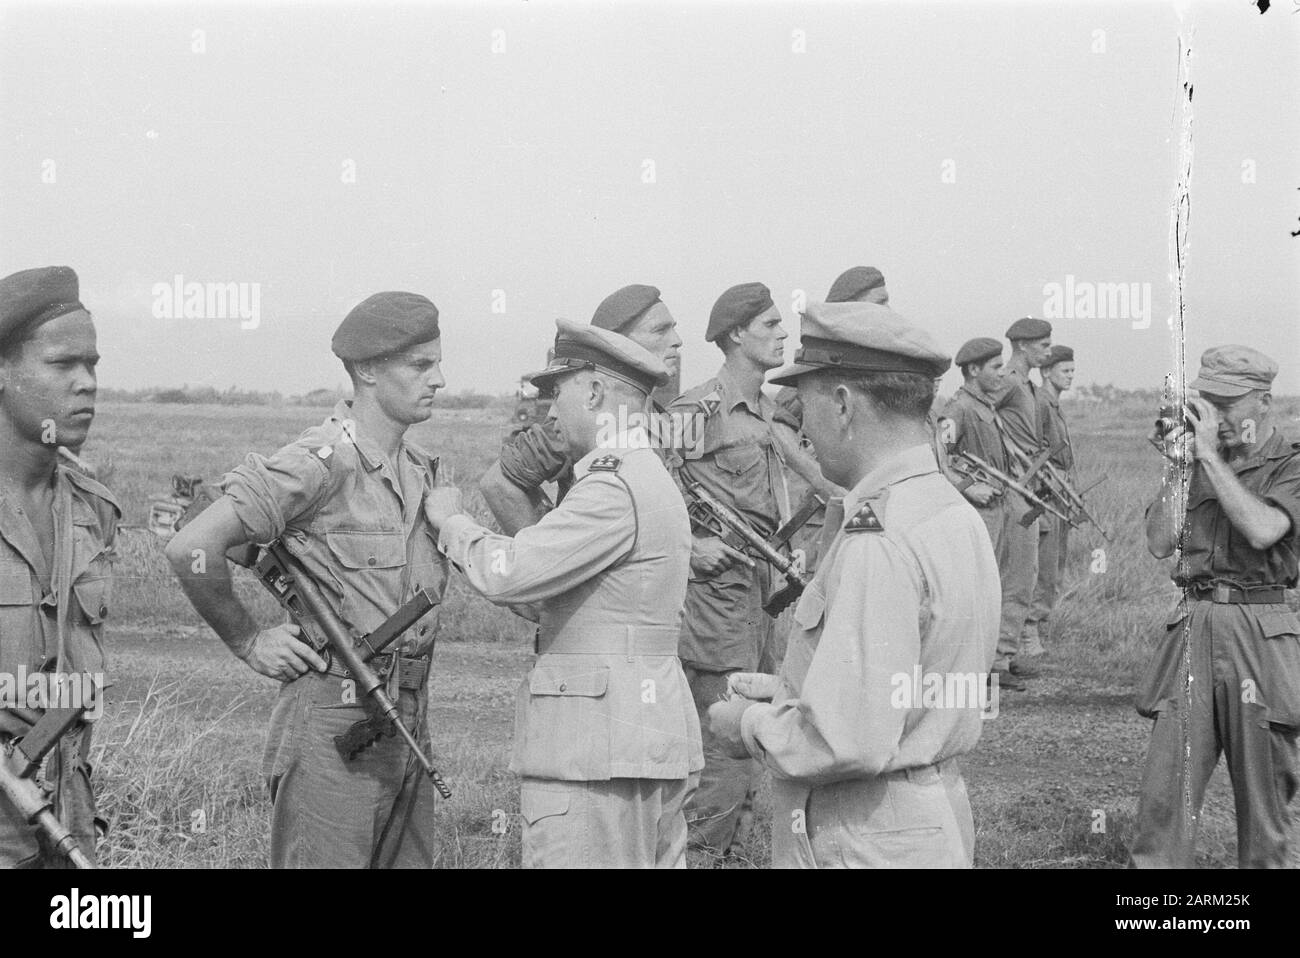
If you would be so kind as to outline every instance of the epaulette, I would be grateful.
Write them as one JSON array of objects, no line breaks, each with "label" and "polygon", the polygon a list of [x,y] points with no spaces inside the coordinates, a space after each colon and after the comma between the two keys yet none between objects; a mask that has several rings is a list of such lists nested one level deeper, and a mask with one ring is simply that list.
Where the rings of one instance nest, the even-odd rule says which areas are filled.
[{"label": "epaulette", "polygon": [[883,532],[883,526],[869,503],[864,503],[854,515],[848,519],[844,526],[844,531],[848,533],[865,532]]},{"label": "epaulette", "polygon": [[589,465],[589,471],[610,472],[617,472],[622,463],[622,459],[612,454],[605,454],[594,459]]}]

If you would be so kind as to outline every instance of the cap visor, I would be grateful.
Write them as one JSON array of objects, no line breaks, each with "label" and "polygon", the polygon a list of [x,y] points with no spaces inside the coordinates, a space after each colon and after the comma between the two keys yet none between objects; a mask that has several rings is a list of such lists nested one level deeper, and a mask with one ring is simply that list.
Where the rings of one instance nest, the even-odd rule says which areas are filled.
[{"label": "cap visor", "polygon": [[798,378],[808,373],[817,371],[824,367],[798,363],[791,363],[779,369],[767,379],[767,383],[775,385],[793,385]]},{"label": "cap visor", "polygon": [[1189,388],[1194,389],[1200,393],[1228,398],[1236,398],[1247,394],[1257,387],[1244,386],[1198,376],[1198,377],[1188,384]]},{"label": "cap visor", "polygon": [[548,368],[524,375],[521,379],[528,382],[533,385],[538,386],[552,380],[569,373],[578,371],[570,367],[548,367]]}]

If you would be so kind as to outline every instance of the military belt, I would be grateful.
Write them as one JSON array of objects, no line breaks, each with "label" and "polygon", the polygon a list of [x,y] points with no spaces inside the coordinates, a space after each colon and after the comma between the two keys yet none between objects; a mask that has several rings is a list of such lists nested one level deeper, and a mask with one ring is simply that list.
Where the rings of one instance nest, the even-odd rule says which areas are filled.
[{"label": "military belt", "polygon": [[1238,586],[1230,583],[1218,582],[1216,583],[1195,583],[1188,587],[1194,598],[1220,604],[1273,604],[1285,602],[1285,587],[1272,585]]},{"label": "military belt", "polygon": [[[386,679],[391,673],[395,657],[399,671],[398,680],[399,688],[409,690],[422,690],[425,686],[428,676],[431,659],[429,655],[418,657],[396,656],[389,653],[382,653],[371,658],[368,663],[378,676]],[[351,672],[336,659],[331,657],[328,674],[343,678],[353,678]]]},{"label": "military belt", "polygon": [[634,656],[677,655],[680,631],[677,626],[620,626],[612,625],[607,628],[564,629],[552,636],[539,635],[537,648],[538,654],[601,654]]}]

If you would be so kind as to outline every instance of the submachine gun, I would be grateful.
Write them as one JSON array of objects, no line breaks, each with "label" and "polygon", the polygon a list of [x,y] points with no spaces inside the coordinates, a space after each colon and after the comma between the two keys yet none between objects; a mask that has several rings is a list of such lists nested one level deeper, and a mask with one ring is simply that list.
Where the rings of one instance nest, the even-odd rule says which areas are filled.
[{"label": "submachine gun", "polygon": [[38,827],[50,844],[77,869],[92,869],[96,867],[80,848],[75,837],[54,814],[52,797],[39,776],[46,757],[81,720],[85,710],[81,708],[51,708],[42,710],[17,707],[0,708],[0,791],[28,824]]},{"label": "submachine gun", "polygon": [[307,641],[328,663],[335,658],[348,670],[363,695],[368,717],[333,739],[340,753],[348,760],[382,736],[395,732],[401,736],[444,800],[452,795],[437,769],[399,717],[396,705],[386,691],[384,681],[368,664],[439,603],[427,590],[420,590],[371,633],[354,638],[299,561],[278,539],[254,554],[250,551],[230,554],[231,560],[252,569],[261,583],[289,613]]},{"label": "submachine gun", "polygon": [[1091,512],[1084,499],[1084,494],[1105,480],[1104,476],[1091,486],[1081,491],[1076,491],[1063,471],[1050,460],[1064,447],[1064,442],[1041,452],[1033,458],[1004,433],[1003,437],[1010,457],[1020,473],[1020,483],[1027,485],[1032,481],[1037,483],[1040,498],[1053,502],[1057,508],[1048,510],[1061,518],[1073,528],[1081,528],[1085,522],[1093,524],[1107,542],[1111,538],[1109,532]]},{"label": "submachine gun", "polygon": [[698,482],[682,474],[682,480],[688,496],[687,511],[693,525],[723,539],[738,539],[743,551],[763,560],[784,577],[786,583],[770,597],[763,607],[765,613],[775,618],[803,593],[811,578],[798,569],[794,558],[785,551],[794,533],[826,506],[825,500],[813,492],[788,521],[767,539],[752,528],[747,521],[711,494]]}]

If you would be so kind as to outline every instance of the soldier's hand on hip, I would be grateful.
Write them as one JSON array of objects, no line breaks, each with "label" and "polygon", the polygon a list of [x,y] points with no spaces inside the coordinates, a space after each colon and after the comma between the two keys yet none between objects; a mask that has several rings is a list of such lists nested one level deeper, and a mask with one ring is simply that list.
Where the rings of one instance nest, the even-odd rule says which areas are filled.
[{"label": "soldier's hand on hip", "polygon": [[426,495],[424,503],[425,514],[430,523],[438,530],[452,516],[463,512],[462,503],[462,494],[459,488],[452,486],[439,486],[430,490]]},{"label": "soldier's hand on hip", "polygon": [[283,624],[259,631],[245,660],[251,668],[261,674],[279,681],[291,681],[311,670],[324,672],[328,665],[313,649],[299,638],[301,631],[296,624]]},{"label": "soldier's hand on hip", "polygon": [[728,675],[728,692],[755,701],[770,701],[774,696],[778,688],[779,680],[777,676],[765,673],[743,672],[736,672]]},{"label": "soldier's hand on hip", "polygon": [[711,577],[718,575],[738,563],[754,568],[754,562],[747,556],[724,543],[719,537],[705,537],[693,539],[690,564],[692,574],[696,576]]}]

